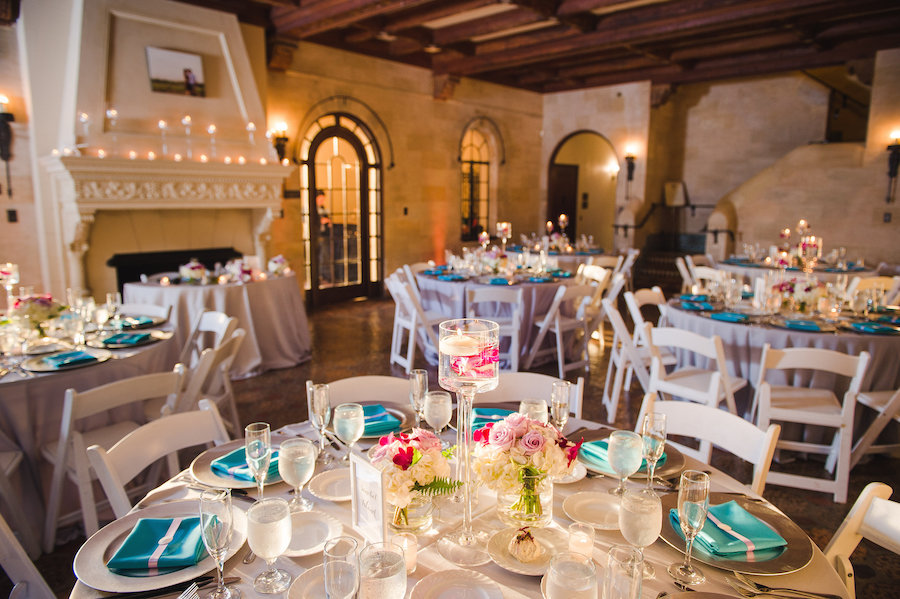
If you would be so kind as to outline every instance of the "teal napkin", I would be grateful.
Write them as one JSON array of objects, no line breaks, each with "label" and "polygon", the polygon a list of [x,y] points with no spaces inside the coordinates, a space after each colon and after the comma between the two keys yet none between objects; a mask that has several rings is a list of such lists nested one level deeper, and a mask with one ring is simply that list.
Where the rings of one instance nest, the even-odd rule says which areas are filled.
[{"label": "teal napkin", "polygon": [[877,320],[882,323],[900,325],[900,316],[880,316]]},{"label": "teal napkin", "polygon": [[900,333],[896,327],[874,322],[857,322],[851,323],[851,327],[856,331],[865,333],[876,334],[896,334]]},{"label": "teal napkin", "polygon": [[743,323],[748,321],[748,316],[744,314],[735,313],[731,312],[718,312],[710,314],[710,318],[717,320],[728,322],[737,323]]},{"label": "teal napkin", "polygon": [[[614,472],[608,460],[608,439],[603,439],[582,444],[579,454],[579,458],[590,465],[597,467],[609,472]],[[667,456],[665,451],[657,462],[657,467],[661,466],[666,462]],[[639,471],[646,471],[646,460],[642,459]]]},{"label": "teal napkin", "polygon": [[388,412],[382,405],[377,404],[363,407],[365,425],[363,434],[366,436],[385,435],[389,433],[399,431],[401,423],[400,420]]},{"label": "teal napkin", "polygon": [[433,276],[437,276],[445,273],[443,269],[434,268],[432,269],[427,269],[422,271],[422,274],[427,275]]},{"label": "teal napkin", "polygon": [[458,274],[440,274],[437,278],[442,281],[465,281],[465,276]]},{"label": "teal napkin", "polygon": [[[128,536],[107,564],[108,568],[115,573],[127,576],[151,576],[164,574],[197,564],[207,554],[202,541],[200,518],[195,516],[180,518],[143,518],[139,520]],[[165,539],[170,539],[168,543],[159,543]],[[165,549],[158,552],[163,544]],[[151,558],[156,564],[150,563]]]},{"label": "teal napkin", "polygon": [[88,363],[97,361],[96,357],[83,351],[75,350],[76,351],[65,352],[49,356],[43,358],[43,362],[55,368],[60,368],[65,366],[69,366]]},{"label": "teal napkin", "polygon": [[123,326],[126,327],[136,328],[153,324],[154,320],[152,318],[145,316],[128,316],[123,319]]},{"label": "teal napkin", "polygon": [[[253,481],[255,480],[247,463],[245,449],[245,447],[241,447],[211,462],[211,470],[220,476],[231,478],[242,481]],[[266,481],[270,482],[279,478],[278,467],[278,450],[272,452],[267,472]]]},{"label": "teal napkin", "polygon": [[699,301],[695,302],[689,301],[681,301],[681,308],[686,310],[693,311],[710,311],[714,310],[712,305],[705,301]]},{"label": "teal napkin", "polygon": [[[759,552],[776,549],[786,546],[787,542],[767,525],[744,509],[735,500],[709,507],[707,519],[703,527],[696,537],[695,542],[707,553],[715,555],[728,555],[753,553],[753,561],[764,561],[759,559]],[[670,509],[670,518],[673,528],[681,534],[677,509]]]},{"label": "teal napkin", "polygon": [[552,273],[552,275],[558,278],[570,278],[573,276],[571,272],[564,270],[557,270]]},{"label": "teal napkin", "polygon": [[488,423],[500,421],[513,412],[510,410],[498,408],[476,408],[473,409],[472,431],[483,428]]},{"label": "teal napkin", "polygon": [[533,276],[529,278],[529,282],[538,283],[544,283],[551,282],[553,281],[552,277],[547,277]]},{"label": "teal napkin", "polygon": [[818,332],[821,330],[818,324],[812,320],[792,319],[785,319],[784,324],[786,328],[796,330]]},{"label": "teal napkin", "polygon": [[680,295],[679,299],[683,301],[690,302],[704,302],[708,301],[708,295],[704,294],[696,295],[688,294]]},{"label": "teal napkin", "polygon": [[494,277],[489,280],[490,285],[509,285],[509,281],[505,278],[501,277]]},{"label": "teal napkin", "polygon": [[136,345],[142,343],[151,337],[150,333],[120,333],[103,340],[103,345]]}]

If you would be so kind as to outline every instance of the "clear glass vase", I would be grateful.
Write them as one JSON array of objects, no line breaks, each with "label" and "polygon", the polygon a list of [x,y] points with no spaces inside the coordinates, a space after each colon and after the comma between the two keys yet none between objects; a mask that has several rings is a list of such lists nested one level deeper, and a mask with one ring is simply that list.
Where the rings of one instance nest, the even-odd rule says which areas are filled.
[{"label": "clear glass vase", "polygon": [[544,474],[535,476],[522,476],[522,483],[514,491],[498,491],[497,496],[498,502],[497,506],[499,519],[505,524],[518,528],[525,526],[540,527],[548,525],[552,519],[553,493],[553,481]]},{"label": "clear glass vase", "polygon": [[390,529],[400,532],[410,532],[417,533],[427,530],[431,527],[433,520],[433,504],[431,498],[416,492],[407,507],[390,506],[392,516],[390,524]]}]

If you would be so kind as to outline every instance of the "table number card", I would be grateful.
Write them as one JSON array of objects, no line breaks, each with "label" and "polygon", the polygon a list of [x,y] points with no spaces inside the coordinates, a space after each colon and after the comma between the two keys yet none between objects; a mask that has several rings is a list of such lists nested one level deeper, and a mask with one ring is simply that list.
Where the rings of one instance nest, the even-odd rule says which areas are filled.
[{"label": "table number card", "polygon": [[363,538],[372,543],[388,541],[387,526],[384,475],[380,469],[370,463],[368,458],[351,453],[350,458],[351,492],[351,523],[353,527]]}]

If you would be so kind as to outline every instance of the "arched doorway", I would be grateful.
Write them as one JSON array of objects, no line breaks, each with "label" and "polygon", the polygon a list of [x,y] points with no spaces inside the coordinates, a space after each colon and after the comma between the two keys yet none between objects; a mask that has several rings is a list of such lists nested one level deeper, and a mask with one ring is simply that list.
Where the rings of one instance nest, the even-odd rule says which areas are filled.
[{"label": "arched doorway", "polygon": [[613,247],[614,236],[613,225],[615,217],[618,159],[612,144],[603,136],[593,131],[579,131],[569,135],[555,149],[549,164],[548,185],[547,220],[557,223],[559,215],[563,213],[570,217],[566,233],[573,241],[578,235],[593,236],[595,244],[608,250]]}]

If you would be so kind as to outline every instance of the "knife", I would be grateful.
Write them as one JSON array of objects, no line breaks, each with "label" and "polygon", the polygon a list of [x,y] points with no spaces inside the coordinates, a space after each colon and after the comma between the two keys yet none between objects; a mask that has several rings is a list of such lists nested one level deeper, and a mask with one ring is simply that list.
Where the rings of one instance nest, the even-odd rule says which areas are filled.
[{"label": "knife", "polygon": [[[138,592],[132,592],[110,593],[103,595],[104,599],[147,599],[172,594],[179,594],[193,583],[197,583],[199,588],[203,588],[216,583],[216,578],[211,575],[204,575],[188,581],[187,581],[156,589]],[[240,577],[226,577],[224,580],[225,584],[233,584],[240,581]]]}]

